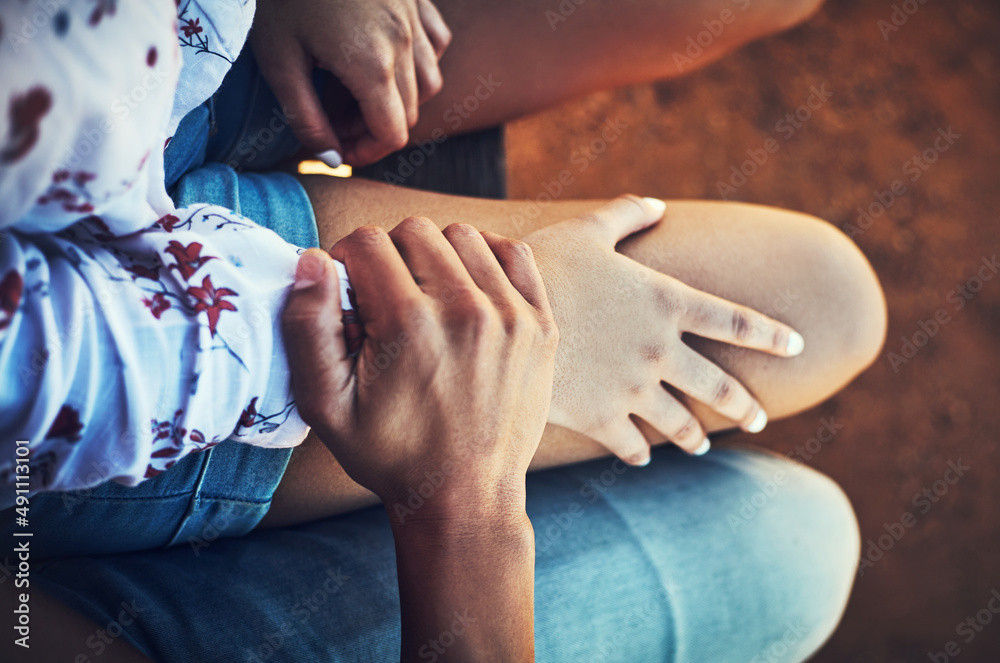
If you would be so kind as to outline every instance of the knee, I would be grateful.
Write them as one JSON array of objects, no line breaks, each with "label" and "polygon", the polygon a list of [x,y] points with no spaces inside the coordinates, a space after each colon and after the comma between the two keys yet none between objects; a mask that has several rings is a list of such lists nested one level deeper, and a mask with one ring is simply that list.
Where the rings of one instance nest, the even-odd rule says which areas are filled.
[{"label": "knee", "polygon": [[794,660],[803,660],[819,649],[837,628],[849,598],[857,572],[860,549],[860,533],[852,506],[840,487],[828,477],[802,465],[787,464],[788,479],[771,508],[774,525],[782,528],[782,534],[774,536],[786,542],[787,547],[776,546],[774,552],[783,556],[787,586],[778,590],[784,597],[787,620],[774,625],[778,630],[771,634],[770,642],[782,642],[800,655]]},{"label": "knee", "polygon": [[[773,32],[789,29],[807,21],[819,11],[824,0],[769,0],[768,2],[756,3],[756,9],[766,15],[766,21],[773,26]],[[751,0],[737,0],[738,3],[748,2]]]},{"label": "knee", "polygon": [[884,344],[887,328],[887,311],[885,297],[878,279],[872,267],[857,245],[839,230],[822,220],[812,219],[807,225],[810,239],[805,245],[811,267],[811,273],[819,298],[818,315],[827,327],[826,352],[829,359],[835,361],[853,377],[872,364],[879,355]]}]

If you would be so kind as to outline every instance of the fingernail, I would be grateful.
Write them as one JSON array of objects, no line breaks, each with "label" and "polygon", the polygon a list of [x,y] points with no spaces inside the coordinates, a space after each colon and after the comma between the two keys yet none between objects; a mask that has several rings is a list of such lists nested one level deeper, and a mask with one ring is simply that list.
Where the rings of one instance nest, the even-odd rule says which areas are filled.
[{"label": "fingernail", "polygon": [[320,259],[313,255],[306,253],[301,256],[297,266],[293,290],[300,290],[311,287],[317,283],[323,276],[325,272],[325,265]]},{"label": "fingernail", "polygon": [[651,454],[643,460],[637,462],[633,462],[632,465],[639,467],[644,467],[649,465],[651,461]]},{"label": "fingernail", "polygon": [[698,448],[691,453],[696,456],[700,456],[704,455],[709,451],[711,447],[711,443],[708,437],[706,437]]},{"label": "fingernail", "polygon": [[804,338],[798,332],[792,331],[789,336],[786,351],[787,355],[792,357],[800,355],[804,349]]},{"label": "fingernail", "polygon": [[316,157],[330,168],[337,168],[343,164],[342,157],[338,151],[331,149],[316,155]]},{"label": "fingernail", "polygon": [[764,429],[768,420],[766,413],[763,409],[759,409],[753,420],[747,430],[751,433],[758,433]]},{"label": "fingernail", "polygon": [[662,215],[666,209],[666,203],[662,200],[657,198],[649,197],[645,197],[644,201],[653,208],[657,213]]}]

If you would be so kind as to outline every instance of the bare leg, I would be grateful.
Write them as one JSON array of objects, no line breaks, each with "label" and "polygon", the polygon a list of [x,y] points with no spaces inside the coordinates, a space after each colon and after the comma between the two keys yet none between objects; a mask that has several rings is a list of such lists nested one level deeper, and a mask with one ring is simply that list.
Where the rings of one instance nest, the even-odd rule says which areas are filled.
[{"label": "bare leg", "polygon": [[[436,3],[455,36],[441,63],[444,86],[442,92],[420,108],[420,120],[411,133],[412,140],[426,140],[436,130],[450,134],[490,127],[593,91],[678,76],[706,65],[742,45],[786,29],[807,19],[819,8],[823,0],[594,0],[538,3],[534,0],[440,0]],[[499,84],[484,87],[479,77]],[[687,39],[696,40],[693,48]]]},{"label": "bare leg", "polygon": [[[783,359],[696,338],[689,339],[690,344],[743,382],[758,398],[772,419],[788,416],[820,403],[845,385],[877,357],[886,329],[885,305],[877,279],[862,254],[845,236],[823,221],[797,213],[758,206],[725,203],[669,201],[665,219],[654,228],[621,244],[618,249],[636,260],[702,290],[754,308],[792,325],[807,338],[807,349],[799,358]],[[371,224],[391,228],[408,215],[424,215],[442,226],[465,221],[481,229],[516,237],[599,206],[597,201],[559,201],[540,209],[532,203],[459,198],[405,189],[364,181],[317,177],[304,180],[317,213],[323,246],[327,247],[358,226]],[[309,520],[373,503],[374,498],[351,482],[323,446],[311,439],[295,451],[264,526]],[[605,449],[589,439],[555,426],[548,426],[531,468],[536,469],[608,455]],[[711,432],[731,427],[731,423],[695,403],[689,403]]]}]

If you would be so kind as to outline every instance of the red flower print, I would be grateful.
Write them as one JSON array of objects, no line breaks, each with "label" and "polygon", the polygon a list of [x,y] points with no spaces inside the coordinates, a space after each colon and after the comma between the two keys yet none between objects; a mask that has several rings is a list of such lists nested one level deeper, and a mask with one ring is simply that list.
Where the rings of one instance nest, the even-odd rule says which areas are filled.
[{"label": "red flower print", "polygon": [[158,57],[158,52],[155,46],[150,47],[147,53],[147,59],[146,57],[147,66],[154,67],[157,61]]},{"label": "red flower print", "polygon": [[0,331],[4,330],[8,328],[15,313],[19,306],[23,292],[23,279],[20,273],[15,270],[11,270],[4,277],[0,284]]},{"label": "red flower print", "polygon": [[63,405],[55,420],[46,436],[46,439],[64,438],[70,442],[78,442],[81,438],[79,434],[84,425],[80,422],[79,416],[79,412],[74,408],[68,405]]},{"label": "red flower print", "polygon": [[239,426],[243,428],[248,428],[253,426],[256,422],[257,415],[256,404],[259,397],[254,397],[242,414],[239,421]]},{"label": "red flower print", "polygon": [[173,256],[177,260],[177,265],[170,265],[169,269],[177,269],[184,280],[189,280],[205,262],[214,259],[214,256],[203,257],[200,255],[203,245],[196,242],[185,246],[176,241],[171,241],[165,251]]},{"label": "red flower print", "polygon": [[133,280],[137,280],[139,278],[143,278],[155,281],[159,281],[159,273],[160,267],[158,266],[150,268],[139,264],[134,264],[124,269],[133,274]]},{"label": "red flower print", "polygon": [[163,293],[156,293],[151,299],[147,298],[143,298],[143,303],[148,307],[155,318],[160,320],[162,313],[171,308],[171,304],[169,300],[168,301]]},{"label": "red flower print", "polygon": [[89,18],[89,25],[96,26],[106,14],[108,16],[113,16],[116,10],[117,0],[96,0],[96,5]]},{"label": "red flower print", "polygon": [[213,285],[210,276],[206,276],[201,287],[192,287],[187,289],[187,293],[198,300],[195,304],[194,309],[196,313],[203,311],[207,312],[209,328],[213,337],[215,336],[217,324],[222,311],[237,311],[236,307],[230,302],[223,299],[225,297],[239,296],[236,292],[228,288],[222,288],[216,289]]},{"label": "red flower print", "polygon": [[190,38],[194,35],[203,32],[203,29],[200,25],[200,18],[196,18],[192,19],[185,19],[180,26],[185,38]]},{"label": "red flower print", "polygon": [[156,224],[163,228],[166,232],[171,233],[175,227],[180,221],[178,217],[168,214],[159,219]]},{"label": "red flower print", "polygon": [[39,137],[39,126],[42,119],[52,107],[52,98],[50,93],[45,87],[37,86],[22,95],[16,95],[11,98],[9,112],[11,125],[8,132],[7,146],[0,150],[0,163],[7,164],[15,162],[22,158],[33,148]]}]

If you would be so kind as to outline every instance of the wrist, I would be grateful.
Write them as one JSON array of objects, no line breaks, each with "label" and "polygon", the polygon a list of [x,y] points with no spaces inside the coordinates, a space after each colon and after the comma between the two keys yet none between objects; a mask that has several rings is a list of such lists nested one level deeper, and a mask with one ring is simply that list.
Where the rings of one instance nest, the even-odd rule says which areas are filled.
[{"label": "wrist", "polygon": [[523,477],[519,488],[483,491],[441,490],[434,494],[425,493],[427,498],[412,490],[407,501],[392,500],[383,502],[388,512],[393,533],[398,542],[417,544],[427,543],[458,549],[494,544],[504,541],[523,541],[526,535],[533,541],[533,530],[525,510]]}]

